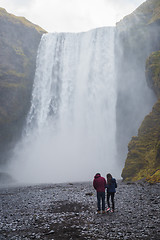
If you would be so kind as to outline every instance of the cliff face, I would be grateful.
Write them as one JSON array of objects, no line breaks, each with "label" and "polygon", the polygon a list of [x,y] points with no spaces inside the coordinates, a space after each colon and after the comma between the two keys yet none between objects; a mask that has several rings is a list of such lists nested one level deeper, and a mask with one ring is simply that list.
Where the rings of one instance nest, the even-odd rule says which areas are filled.
[{"label": "cliff face", "polygon": [[41,36],[45,31],[36,25],[32,24],[24,18],[15,16],[11,14],[7,13],[5,9],[0,8],[0,152],[1,156],[0,160],[1,164],[4,160],[3,155],[8,148],[20,133],[22,128],[23,122],[28,109],[32,85],[33,83],[37,51]]},{"label": "cliff face", "polygon": [[156,95],[159,100],[160,96],[160,51],[156,51],[158,52],[153,52],[149,57],[146,62],[146,79],[148,84],[150,88],[152,88]]},{"label": "cliff face", "polygon": [[[146,80],[148,85],[155,93],[158,100],[154,105],[150,114],[145,117],[138,131],[138,135],[132,138],[128,146],[128,153],[124,168],[122,172],[122,176],[124,180],[130,180],[134,181],[139,180],[143,178],[150,182],[160,182],[160,51],[156,51],[160,49],[160,1],[154,0],[150,0],[141,5],[131,16],[131,19],[134,19],[134,15],[141,16],[141,21],[137,21],[139,31],[142,27],[145,32],[144,39],[144,45],[146,41],[149,47],[150,58],[149,56],[146,62],[145,60],[146,76]],[[134,26],[135,22],[131,22],[131,26]],[[129,16],[127,18],[129,21]],[[134,46],[136,43],[133,43]],[[122,22],[121,25],[122,28]]]},{"label": "cliff face", "polygon": [[126,180],[138,180],[144,178],[148,181],[153,182],[160,182],[160,51],[151,54],[151,56],[147,59],[146,66],[146,78],[149,85],[155,92],[157,96],[158,100],[154,106],[150,114],[146,116],[140,127],[138,131],[138,137],[133,137],[128,146],[128,150],[129,150],[124,169],[123,168],[122,177]]}]

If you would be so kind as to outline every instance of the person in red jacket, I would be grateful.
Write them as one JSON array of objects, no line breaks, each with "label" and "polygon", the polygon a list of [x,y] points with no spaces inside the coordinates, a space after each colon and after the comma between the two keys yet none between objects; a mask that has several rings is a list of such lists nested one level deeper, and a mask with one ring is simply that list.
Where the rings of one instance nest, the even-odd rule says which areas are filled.
[{"label": "person in red jacket", "polygon": [[100,213],[101,209],[101,201],[102,203],[102,212],[105,213],[105,193],[106,181],[104,177],[103,176],[102,178],[100,173],[98,173],[94,176],[93,185],[93,186],[97,192],[97,201],[98,213]]}]

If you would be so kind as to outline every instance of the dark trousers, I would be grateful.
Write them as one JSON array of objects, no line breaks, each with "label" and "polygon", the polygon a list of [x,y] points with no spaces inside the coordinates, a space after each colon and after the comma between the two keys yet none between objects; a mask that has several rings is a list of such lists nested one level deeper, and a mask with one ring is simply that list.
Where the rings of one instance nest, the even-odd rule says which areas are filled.
[{"label": "dark trousers", "polygon": [[110,198],[111,196],[112,207],[113,211],[115,207],[114,200],[115,193],[113,192],[107,192],[107,202],[109,209],[110,207]]},{"label": "dark trousers", "polygon": [[101,209],[101,201],[102,203],[102,209],[104,212],[105,208],[105,192],[97,192],[97,203],[98,211],[102,210]]}]

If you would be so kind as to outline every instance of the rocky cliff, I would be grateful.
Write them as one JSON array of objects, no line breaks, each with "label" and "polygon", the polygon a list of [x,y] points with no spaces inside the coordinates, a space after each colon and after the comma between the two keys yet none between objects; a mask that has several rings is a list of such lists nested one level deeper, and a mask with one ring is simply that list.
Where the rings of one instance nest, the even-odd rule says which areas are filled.
[{"label": "rocky cliff", "polygon": [[123,179],[128,180],[138,180],[144,178],[148,181],[153,182],[160,182],[160,51],[151,54],[151,56],[147,59],[146,66],[146,76],[148,83],[154,90],[157,96],[158,100],[153,107],[152,112],[146,116],[141,125],[138,131],[138,136],[132,138],[128,146],[128,150],[129,150],[125,165],[122,174]]},{"label": "rocky cliff", "polygon": [[[133,137],[129,143],[128,148],[128,153],[124,168],[122,172],[122,176],[124,180],[130,180],[134,181],[139,180],[143,178],[150,182],[160,182],[160,51],[156,51],[160,49],[160,0],[149,0],[143,4],[132,14],[124,19],[120,24],[120,28],[124,28],[124,22],[130,22],[130,27],[134,32],[135,39],[136,37],[138,42],[138,46],[142,39],[145,46],[147,41],[149,52],[146,54],[151,54],[147,59],[145,67],[146,69],[146,78],[148,86],[154,91],[158,100],[154,105],[151,112],[145,117],[140,127],[139,128],[137,136]],[[136,43],[132,38],[133,41],[130,46],[133,49]],[[142,51],[145,47],[141,44]]]},{"label": "rocky cliff", "polygon": [[8,152],[9,147],[19,135],[21,131],[22,127],[29,105],[29,103],[34,76],[36,60],[36,56],[39,43],[42,35],[45,31],[36,25],[33,24],[22,17],[17,17],[13,15],[8,13],[5,9],[0,8],[0,163],[3,163],[5,160],[6,152]]}]

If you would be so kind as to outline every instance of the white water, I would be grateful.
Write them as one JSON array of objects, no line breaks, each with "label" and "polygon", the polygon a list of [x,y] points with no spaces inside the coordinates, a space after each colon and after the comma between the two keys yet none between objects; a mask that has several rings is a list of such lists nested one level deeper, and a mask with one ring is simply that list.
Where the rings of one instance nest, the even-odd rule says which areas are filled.
[{"label": "white water", "polygon": [[107,172],[111,172],[115,176],[119,176],[121,168],[118,172],[116,165],[116,146],[115,142],[116,120],[116,83],[114,73],[114,28],[107,27],[93,30],[85,33],[51,33],[43,35],[38,51],[36,72],[34,82],[31,107],[28,116],[24,135],[22,141],[16,146],[12,170],[18,180],[22,182],[51,182],[82,181],[91,180],[96,172],[100,172],[104,176]]}]

